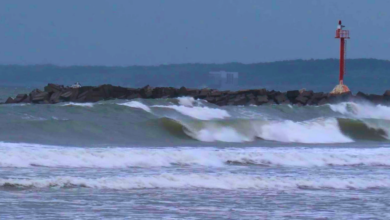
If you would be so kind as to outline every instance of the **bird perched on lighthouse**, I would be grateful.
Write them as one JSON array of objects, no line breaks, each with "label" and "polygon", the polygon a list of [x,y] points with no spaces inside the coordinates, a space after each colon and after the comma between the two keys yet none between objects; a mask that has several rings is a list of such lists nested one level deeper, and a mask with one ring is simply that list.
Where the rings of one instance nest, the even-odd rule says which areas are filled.
[{"label": "bird perched on lighthouse", "polygon": [[343,26],[341,20],[339,20],[339,25],[338,23],[337,29],[340,30],[345,27],[344,24]]}]

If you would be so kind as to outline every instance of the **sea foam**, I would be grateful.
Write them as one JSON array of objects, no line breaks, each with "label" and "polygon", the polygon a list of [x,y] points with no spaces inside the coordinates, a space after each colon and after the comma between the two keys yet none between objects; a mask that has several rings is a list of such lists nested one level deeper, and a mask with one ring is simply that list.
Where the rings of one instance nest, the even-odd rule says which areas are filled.
[{"label": "sea foam", "polygon": [[327,166],[390,166],[390,149],[386,148],[364,149],[353,149],[349,148],[343,149],[303,148],[230,148],[223,149],[213,148],[204,148],[200,149],[192,148],[159,148],[155,149],[147,148],[89,148],[69,147],[8,143],[0,143],[0,167],[34,167],[38,166],[49,167],[95,168],[104,168],[108,169],[134,167],[165,167],[181,165],[194,166],[220,167],[229,166],[233,164],[249,164],[265,166],[310,167],[316,166],[320,167]]},{"label": "sea foam", "polygon": [[8,179],[0,178],[0,186],[15,187],[33,187],[37,188],[60,187],[84,187],[100,189],[126,190],[133,189],[157,188],[180,189],[202,188],[211,189],[236,190],[245,189],[268,190],[286,190],[309,189],[359,189],[382,188],[390,188],[390,178],[302,178],[280,177],[271,177],[265,178],[257,176],[234,174],[217,175],[203,174],[178,175],[170,174],[160,174],[162,175],[146,176],[112,177],[93,179],[66,176],[62,177],[46,178],[18,179]]}]

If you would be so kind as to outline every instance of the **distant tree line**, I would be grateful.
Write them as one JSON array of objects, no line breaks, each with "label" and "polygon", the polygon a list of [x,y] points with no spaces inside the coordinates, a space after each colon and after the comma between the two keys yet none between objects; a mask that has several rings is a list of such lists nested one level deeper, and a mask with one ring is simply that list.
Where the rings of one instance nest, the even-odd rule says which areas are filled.
[{"label": "distant tree line", "polygon": [[[238,87],[243,88],[263,88],[279,90],[287,90],[304,88],[319,91],[329,91],[338,83],[339,61],[335,59],[327,59],[323,60],[296,60],[249,64],[236,63],[216,64],[179,64],[152,66],[131,66],[127,67],[89,66],[22,65],[0,65],[0,86],[42,86],[50,82],[67,85],[79,82],[83,85],[92,85],[109,84],[132,87],[142,87],[148,84],[152,86],[168,86],[179,87],[183,86],[196,88],[203,87],[212,87],[213,83],[208,73],[212,71],[223,71],[239,72]],[[385,90],[390,88],[390,61],[373,59],[349,59],[346,64],[346,78],[345,83],[354,91],[359,90],[372,93],[381,93]]]}]

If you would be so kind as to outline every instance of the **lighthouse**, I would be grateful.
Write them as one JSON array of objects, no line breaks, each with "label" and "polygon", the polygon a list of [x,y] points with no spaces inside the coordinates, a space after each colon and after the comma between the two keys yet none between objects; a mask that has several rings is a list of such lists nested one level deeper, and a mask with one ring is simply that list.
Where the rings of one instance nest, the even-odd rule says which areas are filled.
[{"label": "lighthouse", "polygon": [[340,53],[339,80],[339,84],[332,90],[331,94],[340,94],[348,92],[350,92],[349,88],[344,84],[345,66],[346,46],[346,39],[349,39],[349,32],[350,31],[342,29],[346,26],[343,26],[341,20],[339,20],[339,21],[336,32],[336,39],[340,39]]}]

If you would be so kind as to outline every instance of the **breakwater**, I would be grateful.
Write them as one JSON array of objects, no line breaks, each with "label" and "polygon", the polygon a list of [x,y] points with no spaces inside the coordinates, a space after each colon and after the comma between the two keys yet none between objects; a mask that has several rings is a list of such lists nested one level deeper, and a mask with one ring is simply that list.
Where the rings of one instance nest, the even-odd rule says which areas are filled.
[{"label": "breakwater", "polygon": [[390,104],[390,90],[387,90],[383,95],[367,94],[359,92],[355,95],[351,93],[346,93],[339,95],[334,95],[327,93],[302,90],[293,90],[285,92],[273,91],[269,91],[265,89],[256,89],[233,91],[221,91],[207,88],[201,89],[192,89],[183,87],[179,88],[167,87],[156,87],[146,86],[142,88],[128,88],[106,84],[99,86],[83,86],[78,88],[74,88],[55,84],[49,84],[42,90],[36,89],[28,94],[20,94],[13,98],[9,97],[4,104],[26,103],[43,104],[54,104],[62,102],[74,102],[79,103],[96,102],[104,100],[119,99],[127,99],[129,100],[138,98],[147,99],[172,98],[187,96],[205,100],[208,102],[221,106],[230,105],[253,105],[276,104],[313,105],[318,105],[331,104],[343,102],[365,101],[375,104],[382,104],[386,105]]}]

